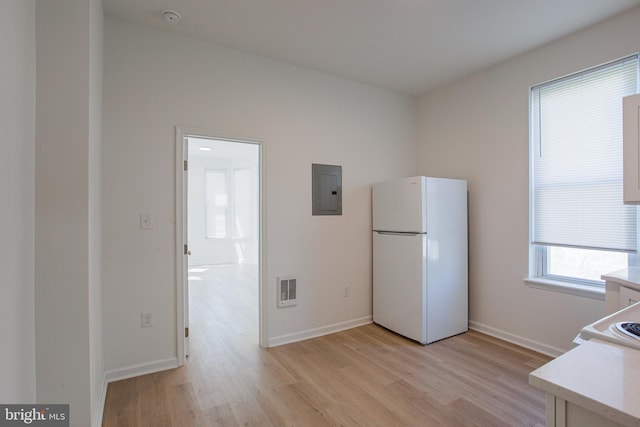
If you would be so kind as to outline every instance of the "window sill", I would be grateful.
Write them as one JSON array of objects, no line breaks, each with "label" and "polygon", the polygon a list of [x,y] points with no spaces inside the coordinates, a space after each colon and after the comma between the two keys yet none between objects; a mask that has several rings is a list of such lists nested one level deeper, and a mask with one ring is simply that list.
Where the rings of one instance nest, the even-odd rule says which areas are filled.
[{"label": "window sill", "polygon": [[556,292],[605,301],[605,287],[601,288],[587,285],[583,285],[575,283],[539,278],[525,278],[524,280],[526,285],[533,288]]}]

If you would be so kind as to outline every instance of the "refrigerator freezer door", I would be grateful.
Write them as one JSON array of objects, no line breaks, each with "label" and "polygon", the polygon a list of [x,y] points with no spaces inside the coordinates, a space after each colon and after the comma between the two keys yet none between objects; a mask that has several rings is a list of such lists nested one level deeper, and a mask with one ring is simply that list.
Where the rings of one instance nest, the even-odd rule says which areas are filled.
[{"label": "refrigerator freezer door", "polygon": [[373,230],[404,232],[414,232],[423,233],[427,231],[426,204],[426,193],[427,177],[412,177],[374,184],[372,188]]},{"label": "refrigerator freezer door", "polygon": [[423,234],[405,235],[393,234],[386,234],[373,232],[373,321],[380,325],[423,344],[427,343],[426,328],[426,263],[427,237]]}]

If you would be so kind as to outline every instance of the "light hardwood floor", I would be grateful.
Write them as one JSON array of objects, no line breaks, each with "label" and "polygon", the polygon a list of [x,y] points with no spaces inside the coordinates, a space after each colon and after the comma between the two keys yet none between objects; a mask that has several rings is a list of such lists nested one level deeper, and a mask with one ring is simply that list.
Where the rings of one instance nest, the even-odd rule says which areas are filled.
[{"label": "light hardwood floor", "polygon": [[207,267],[208,271],[189,274],[202,280],[191,280],[191,354],[186,365],[177,369],[111,383],[108,388],[102,426],[472,426],[531,426],[544,424],[544,394],[528,385],[527,373],[549,361],[548,357],[473,331],[425,346],[409,341],[373,324],[326,336],[264,350],[258,346],[256,269],[248,265]]}]

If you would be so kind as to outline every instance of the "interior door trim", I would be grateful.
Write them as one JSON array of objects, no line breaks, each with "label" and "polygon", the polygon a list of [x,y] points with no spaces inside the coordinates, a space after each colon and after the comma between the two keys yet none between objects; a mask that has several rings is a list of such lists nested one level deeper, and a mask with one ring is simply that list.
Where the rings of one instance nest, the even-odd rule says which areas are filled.
[{"label": "interior door trim", "polygon": [[175,237],[176,283],[176,308],[177,326],[176,343],[178,366],[184,365],[186,359],[184,330],[186,326],[185,321],[185,312],[188,303],[185,284],[187,277],[188,264],[187,257],[184,253],[184,244],[187,244],[185,214],[188,201],[184,164],[188,157],[187,147],[184,140],[190,136],[225,140],[253,144],[258,146],[259,160],[259,243],[258,247],[259,269],[258,277],[259,297],[258,309],[259,313],[259,344],[263,347],[268,347],[268,301],[265,275],[266,255],[264,250],[266,238],[265,226],[266,222],[265,208],[266,204],[265,165],[265,146],[262,138],[232,135],[176,125],[175,134],[175,179]]}]

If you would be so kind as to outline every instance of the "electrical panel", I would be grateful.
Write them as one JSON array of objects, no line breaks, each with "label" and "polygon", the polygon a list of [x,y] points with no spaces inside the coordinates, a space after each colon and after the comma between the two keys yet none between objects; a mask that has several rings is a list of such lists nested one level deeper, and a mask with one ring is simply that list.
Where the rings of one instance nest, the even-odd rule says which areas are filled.
[{"label": "electrical panel", "polygon": [[318,164],[312,164],[312,215],[342,215],[342,170],[341,166]]}]

